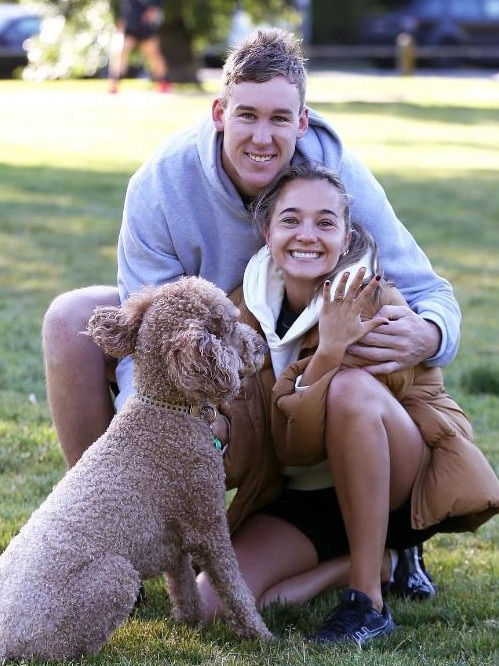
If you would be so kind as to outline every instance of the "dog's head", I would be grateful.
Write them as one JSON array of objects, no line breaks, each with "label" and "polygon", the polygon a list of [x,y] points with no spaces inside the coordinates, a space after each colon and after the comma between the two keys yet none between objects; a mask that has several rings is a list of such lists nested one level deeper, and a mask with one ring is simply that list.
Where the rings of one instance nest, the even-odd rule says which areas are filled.
[{"label": "dog's head", "polygon": [[243,377],[254,373],[262,366],[267,347],[262,337],[250,327],[238,322],[239,311],[221,289],[200,277],[185,277],[176,282],[153,288],[147,288],[131,297],[120,307],[97,308],[89,321],[88,330],[93,339],[108,354],[118,358],[132,354],[135,361],[135,386],[158,399],[187,401],[192,403],[228,401],[238,394]]}]

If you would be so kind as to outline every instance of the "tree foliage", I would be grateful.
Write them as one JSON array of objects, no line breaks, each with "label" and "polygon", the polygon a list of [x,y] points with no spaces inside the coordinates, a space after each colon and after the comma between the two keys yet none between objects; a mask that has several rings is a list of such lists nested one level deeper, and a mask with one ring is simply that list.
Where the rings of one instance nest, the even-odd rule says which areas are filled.
[{"label": "tree foliage", "polygon": [[[119,0],[37,0],[38,7],[48,16],[40,36],[31,40],[29,46],[29,65],[25,74],[26,78],[43,79],[94,76],[105,70],[116,18],[119,11]],[[288,26],[298,25],[298,14],[288,0],[247,0],[243,3],[238,3],[233,0],[164,0],[164,22],[160,31],[164,50],[170,66],[171,75],[174,80],[195,81],[199,54],[210,44],[225,44],[234,11],[239,4],[248,12],[254,24],[282,24]]]}]

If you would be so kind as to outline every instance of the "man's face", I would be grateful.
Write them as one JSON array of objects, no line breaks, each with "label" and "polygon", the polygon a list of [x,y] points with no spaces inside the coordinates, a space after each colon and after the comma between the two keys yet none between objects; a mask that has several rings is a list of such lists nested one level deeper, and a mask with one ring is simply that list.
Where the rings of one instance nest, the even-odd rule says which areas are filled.
[{"label": "man's face", "polygon": [[308,126],[308,113],[306,107],[300,112],[300,101],[298,88],[283,76],[277,76],[268,81],[260,83],[244,82],[235,85],[226,107],[222,107],[219,99],[214,101],[212,111],[213,122],[216,130],[223,133],[222,164],[226,172],[240,193],[248,197],[253,197],[274,178],[276,174],[289,165],[295,151],[296,140],[305,134]]}]

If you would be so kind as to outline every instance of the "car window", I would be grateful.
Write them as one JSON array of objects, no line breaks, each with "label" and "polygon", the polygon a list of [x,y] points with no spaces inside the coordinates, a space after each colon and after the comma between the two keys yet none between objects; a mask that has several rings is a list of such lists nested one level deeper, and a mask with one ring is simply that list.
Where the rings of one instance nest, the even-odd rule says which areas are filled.
[{"label": "car window", "polygon": [[427,18],[440,17],[443,11],[444,7],[444,0],[422,0],[416,4],[418,10],[417,13],[420,16]]},{"label": "car window", "polygon": [[450,15],[455,18],[470,19],[479,19],[482,15],[482,10],[481,3],[476,0],[449,0],[449,7]]},{"label": "car window", "polygon": [[8,41],[10,45],[21,45],[28,38],[36,34],[39,30],[40,20],[36,17],[26,17],[14,22],[10,27],[8,31]]}]

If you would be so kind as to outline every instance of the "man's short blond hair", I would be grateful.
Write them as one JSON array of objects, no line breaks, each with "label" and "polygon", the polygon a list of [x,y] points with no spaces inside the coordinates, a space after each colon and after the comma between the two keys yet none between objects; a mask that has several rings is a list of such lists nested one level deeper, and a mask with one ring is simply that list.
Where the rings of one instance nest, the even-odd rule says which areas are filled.
[{"label": "man's short blond hair", "polygon": [[300,102],[300,113],[305,105],[306,77],[305,59],[302,52],[301,40],[297,38],[290,32],[276,28],[266,28],[258,30],[230,51],[223,68],[220,96],[221,103],[225,108],[231,95],[233,86],[242,82],[255,82],[259,83],[268,81],[276,76],[283,76],[298,87]]}]

